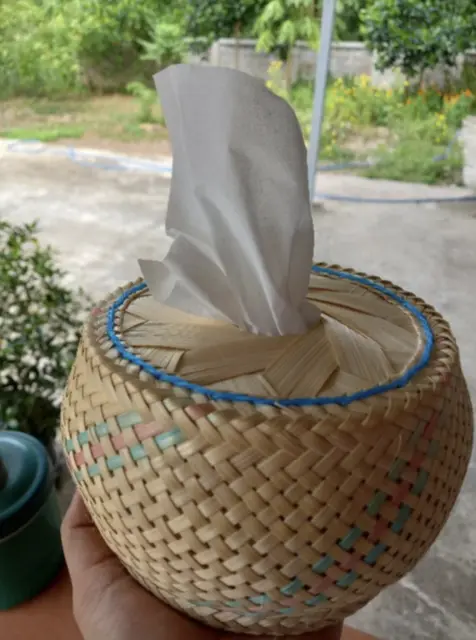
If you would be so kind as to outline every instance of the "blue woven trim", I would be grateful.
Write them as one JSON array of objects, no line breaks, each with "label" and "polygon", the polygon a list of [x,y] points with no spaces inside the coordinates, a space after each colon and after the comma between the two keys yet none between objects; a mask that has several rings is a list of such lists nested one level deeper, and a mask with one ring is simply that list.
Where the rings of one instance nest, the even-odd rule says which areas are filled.
[{"label": "blue woven trim", "polygon": [[116,334],[114,325],[116,313],[128,298],[147,288],[146,282],[141,283],[132,287],[126,291],[109,307],[107,315],[107,335],[122,358],[138,366],[156,379],[207,397],[216,401],[245,402],[257,405],[264,405],[281,407],[290,406],[320,406],[332,404],[346,406],[354,402],[406,386],[413,377],[428,365],[434,342],[431,328],[425,316],[413,305],[402,297],[385,287],[374,282],[370,279],[324,267],[314,266],[313,271],[317,273],[340,277],[373,289],[383,294],[400,305],[416,318],[422,330],[425,340],[424,349],[418,361],[403,375],[389,383],[375,386],[349,395],[331,397],[280,399],[266,398],[215,390],[195,384],[177,376],[158,370],[153,366],[130,352],[124,344]]}]

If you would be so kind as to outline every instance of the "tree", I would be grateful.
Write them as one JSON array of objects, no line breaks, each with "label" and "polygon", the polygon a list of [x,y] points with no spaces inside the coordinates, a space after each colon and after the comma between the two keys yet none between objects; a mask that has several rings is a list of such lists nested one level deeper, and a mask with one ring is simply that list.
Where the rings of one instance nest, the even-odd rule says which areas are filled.
[{"label": "tree", "polygon": [[377,53],[377,69],[384,70],[394,67],[400,67],[404,74],[411,78],[418,77],[421,84],[425,70],[442,65],[449,68],[456,65],[458,55],[467,50],[472,44],[476,30],[476,5],[473,0],[370,0],[369,6],[362,13],[363,24],[362,31],[368,47]]},{"label": "tree", "polygon": [[362,11],[368,4],[368,0],[337,0],[335,24],[335,35],[338,40],[345,41],[358,41],[360,38],[360,31],[362,23],[361,18]]},{"label": "tree", "polygon": [[255,25],[255,31],[258,36],[257,51],[276,52],[281,60],[286,63],[287,77],[287,84],[289,89],[292,76],[292,52],[297,40],[303,40],[316,48],[319,36],[318,13],[318,3],[314,0],[268,0]]},{"label": "tree", "polygon": [[213,41],[221,37],[233,37],[237,38],[250,33],[259,14],[265,3],[265,0],[189,0],[189,16],[187,30],[189,36],[201,40],[202,49],[206,49]]}]

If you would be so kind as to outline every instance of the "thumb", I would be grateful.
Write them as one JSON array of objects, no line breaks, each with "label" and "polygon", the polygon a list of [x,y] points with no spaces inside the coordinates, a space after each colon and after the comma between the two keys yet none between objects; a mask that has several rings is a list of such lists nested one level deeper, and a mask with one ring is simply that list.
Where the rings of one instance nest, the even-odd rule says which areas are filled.
[{"label": "thumb", "polygon": [[74,586],[77,577],[82,575],[94,568],[109,562],[116,562],[115,557],[106,544],[95,526],[85,506],[81,495],[76,491],[62,524],[61,533],[62,541],[66,563]]}]

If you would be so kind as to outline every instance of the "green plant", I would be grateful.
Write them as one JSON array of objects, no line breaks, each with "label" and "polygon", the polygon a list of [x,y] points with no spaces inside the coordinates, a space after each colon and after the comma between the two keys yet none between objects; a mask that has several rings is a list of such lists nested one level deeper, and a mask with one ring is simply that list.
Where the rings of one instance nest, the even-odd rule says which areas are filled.
[{"label": "green plant", "polygon": [[268,89],[280,97],[288,101],[289,102],[291,98],[291,94],[286,85],[284,80],[283,69],[283,62],[276,60],[271,62],[268,68],[266,85]]},{"label": "green plant", "polygon": [[20,0],[13,2],[3,0],[0,4],[0,98],[6,98],[15,95],[35,95],[39,96],[54,95],[78,90],[80,83],[80,68],[77,54],[78,42],[77,24],[71,13],[71,5],[66,4],[62,11],[52,11],[50,2],[36,2],[32,0]]},{"label": "green plant", "polygon": [[411,137],[401,140],[393,150],[383,149],[377,154],[375,165],[364,172],[367,177],[408,182],[431,184],[461,184],[462,160],[461,148],[457,144],[448,155],[442,159],[436,160],[437,156],[443,154],[447,148],[443,145],[437,145],[428,140]]},{"label": "green plant", "polygon": [[337,0],[335,23],[335,35],[338,40],[349,41],[357,41],[360,39],[361,17],[362,10],[367,6],[369,0]]},{"label": "green plant", "polygon": [[457,5],[446,0],[371,0],[368,7],[362,11],[363,24],[362,31],[368,47],[376,52],[379,69],[383,70],[399,66],[408,77],[418,77],[421,85],[424,71],[440,65],[450,67],[455,65],[459,54],[469,49],[473,41],[476,28],[476,6],[473,0],[459,0]]},{"label": "green plant", "polygon": [[475,54],[472,53],[471,60],[466,60],[463,65],[462,70],[459,89],[468,90],[474,95],[476,95],[476,65]]},{"label": "green plant", "polygon": [[268,0],[257,20],[255,26],[255,32],[258,37],[257,50],[265,52],[276,52],[281,60],[287,62],[287,90],[291,89],[292,67],[292,51],[298,40],[304,40],[313,47],[317,47],[319,35],[318,22],[316,18],[314,0]]},{"label": "green plant", "polygon": [[222,37],[240,37],[250,34],[252,30],[257,17],[264,6],[267,0],[189,0],[189,10],[186,30],[189,35],[201,44],[201,49],[205,49],[215,40]]},{"label": "green plant", "polygon": [[56,125],[58,126],[30,128],[16,128],[0,130],[0,137],[4,137],[21,140],[35,140],[41,142],[53,142],[60,139],[71,138],[82,138],[85,132],[85,127],[77,125]]},{"label": "green plant", "polygon": [[145,123],[156,124],[154,123],[164,124],[163,116],[158,111],[158,97],[156,91],[139,82],[132,82],[127,85],[127,92],[131,94],[138,101],[139,107],[138,119],[140,123]]},{"label": "green plant", "polygon": [[0,296],[2,304],[2,312],[0,316],[0,424],[3,428],[18,429],[35,435],[46,444],[51,440],[58,426],[60,396],[76,352],[80,328],[87,299],[82,292],[74,293],[64,284],[64,274],[56,264],[54,254],[50,248],[41,246],[37,236],[38,229],[36,224],[15,225],[0,219]]},{"label": "green plant", "polygon": [[185,36],[182,26],[179,24],[163,22],[156,22],[151,31],[150,40],[140,40],[145,52],[141,55],[141,59],[151,61],[163,68],[173,64],[177,64],[183,62],[187,54],[188,50],[187,44],[184,38]]}]

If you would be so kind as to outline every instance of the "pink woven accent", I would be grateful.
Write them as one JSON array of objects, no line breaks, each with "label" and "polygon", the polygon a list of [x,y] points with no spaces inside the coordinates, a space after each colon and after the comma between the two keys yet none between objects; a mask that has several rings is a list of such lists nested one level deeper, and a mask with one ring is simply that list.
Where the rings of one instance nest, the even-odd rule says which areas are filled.
[{"label": "pink woven accent", "polygon": [[100,457],[104,456],[104,452],[103,448],[101,444],[92,444],[90,448],[91,452],[92,455],[95,460],[99,458]]},{"label": "pink woven accent", "polygon": [[185,409],[185,411],[190,418],[195,421],[215,411],[217,409],[210,403],[205,403],[198,405],[193,405]]},{"label": "pink woven accent", "polygon": [[77,451],[74,455],[74,459],[76,464],[78,467],[84,465],[85,463],[84,452],[82,451],[78,452]]},{"label": "pink woven accent", "polygon": [[355,555],[351,557],[347,561],[342,564],[341,565],[342,570],[343,570],[347,572],[352,570],[355,569],[358,564],[360,560],[359,556]]},{"label": "pink woven accent", "polygon": [[[299,598],[295,597],[291,597],[289,598],[277,600],[280,607],[291,607],[298,606],[302,605],[302,599],[300,600]],[[275,607],[274,606],[272,602],[271,604],[271,608]],[[259,607],[257,607],[257,609],[262,609]]]},{"label": "pink woven accent", "polygon": [[410,468],[413,470],[418,470],[421,466],[425,458],[425,454],[423,452],[419,451],[413,455],[413,456],[409,464]]},{"label": "pink woven accent", "polygon": [[331,577],[327,576],[318,580],[314,585],[312,585],[309,591],[310,594],[315,595],[325,592],[326,589],[334,584],[334,580]]},{"label": "pink woven accent", "polygon": [[133,427],[135,433],[139,441],[143,441],[160,434],[166,430],[160,426],[158,422],[150,422],[152,423],[138,424]]},{"label": "pink woven accent", "polygon": [[383,535],[390,527],[390,523],[384,519],[380,519],[375,525],[373,529],[369,535],[369,540],[375,543],[380,542]]},{"label": "pink woven accent", "polygon": [[392,505],[399,506],[403,502],[408,495],[411,489],[412,485],[408,481],[404,481],[399,487],[398,491],[395,494],[392,499]]},{"label": "pink woven accent", "polygon": [[125,442],[124,435],[122,434],[117,434],[111,438],[111,441],[117,453],[120,449],[126,448],[127,446]]}]

